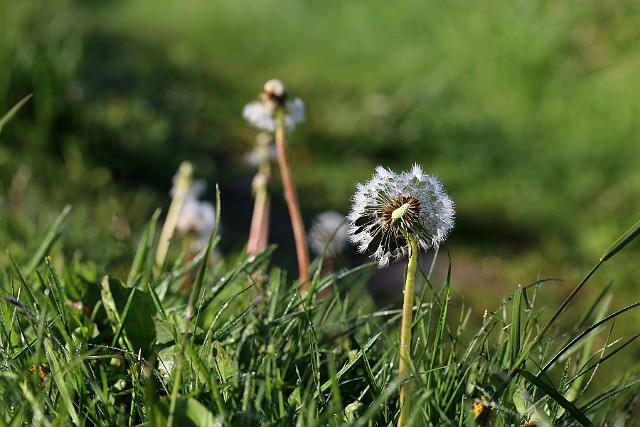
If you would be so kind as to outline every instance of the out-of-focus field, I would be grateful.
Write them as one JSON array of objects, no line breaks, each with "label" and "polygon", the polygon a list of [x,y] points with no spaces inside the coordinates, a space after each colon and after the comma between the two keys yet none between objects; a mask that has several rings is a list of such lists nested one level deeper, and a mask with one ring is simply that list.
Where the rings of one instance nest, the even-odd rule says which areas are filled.
[{"label": "out-of-focus field", "polygon": [[[4,113],[29,92],[35,95],[0,134],[0,170],[3,216],[0,233],[4,248],[25,259],[64,204],[75,205],[65,242],[68,257],[105,261],[101,268],[113,270],[130,259],[133,244],[156,206],[166,207],[172,176],[181,160],[193,160],[198,175],[222,187],[223,250],[239,251],[249,228],[251,168],[242,162],[257,133],[241,119],[242,108],[270,77],[284,79],[292,96],[302,97],[307,105],[307,122],[290,135],[290,154],[306,221],[327,208],[346,212],[356,182],[368,179],[378,163],[400,171],[417,162],[441,179],[457,205],[457,225],[441,255],[451,252],[455,292],[482,309],[491,307],[520,283],[532,282],[539,276],[565,279],[540,292],[555,305],[589,269],[608,245],[639,219],[640,207],[640,5],[634,1],[533,2],[337,1],[141,1],[127,2],[6,0],[0,6],[0,107]],[[594,283],[615,279],[615,294],[636,297],[638,244],[613,260]],[[275,254],[286,261],[289,242],[286,210],[280,197],[274,197],[274,236],[283,249]]]}]

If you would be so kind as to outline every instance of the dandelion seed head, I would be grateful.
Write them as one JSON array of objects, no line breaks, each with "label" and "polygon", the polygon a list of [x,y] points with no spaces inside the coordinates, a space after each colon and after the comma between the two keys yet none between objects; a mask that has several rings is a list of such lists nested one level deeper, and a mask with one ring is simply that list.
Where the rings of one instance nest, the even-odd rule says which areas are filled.
[{"label": "dandelion seed head", "polygon": [[359,252],[372,252],[371,258],[378,262],[378,268],[386,267],[389,263],[405,257],[408,253],[407,236],[417,240],[420,249],[437,248],[446,238],[454,223],[454,204],[444,190],[438,178],[425,174],[421,167],[416,164],[410,170],[398,174],[381,166],[376,167],[376,172],[370,180],[363,184],[358,183],[352,199],[352,207],[347,217],[347,231],[350,241],[355,244]]},{"label": "dandelion seed head", "polygon": [[270,79],[264,84],[263,89],[262,95],[273,99],[284,105],[286,98],[286,88],[284,84],[281,80],[277,79]]},{"label": "dandelion seed head", "polygon": [[184,235],[191,234],[195,236],[192,249],[198,251],[204,248],[208,243],[209,239],[215,228],[216,212],[212,203],[199,200],[199,196],[203,194],[206,188],[206,182],[202,180],[198,180],[193,182],[185,197],[176,225],[176,230],[179,234]]},{"label": "dandelion seed head", "polygon": [[271,79],[264,84],[263,89],[257,100],[244,105],[243,116],[249,123],[258,128],[268,132],[274,132],[276,128],[275,115],[281,108],[284,112],[284,126],[287,131],[293,130],[297,124],[303,122],[305,118],[305,109],[304,102],[299,98],[289,99],[284,83],[277,79]]},{"label": "dandelion seed head", "polygon": [[347,226],[345,223],[345,217],[339,213],[334,211],[326,211],[316,216],[308,235],[308,239],[310,248],[317,256],[321,256],[334,257],[342,251],[348,240],[348,235]]}]

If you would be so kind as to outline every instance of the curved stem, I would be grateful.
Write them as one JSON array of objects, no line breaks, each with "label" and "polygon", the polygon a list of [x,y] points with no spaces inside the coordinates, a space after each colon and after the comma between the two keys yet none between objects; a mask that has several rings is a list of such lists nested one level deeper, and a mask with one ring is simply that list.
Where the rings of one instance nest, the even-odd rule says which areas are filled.
[{"label": "curved stem", "polygon": [[410,401],[409,384],[408,380],[411,372],[411,340],[412,318],[413,302],[415,290],[415,276],[417,269],[418,251],[417,240],[411,236],[407,236],[407,240],[409,247],[409,254],[406,277],[405,281],[400,340],[400,347],[399,376],[402,383],[400,386],[400,405],[401,407],[397,427],[404,427],[408,420]]},{"label": "curved stem", "polygon": [[284,116],[283,111],[278,111],[276,118],[276,127],[275,136],[279,167],[284,189],[287,204],[292,225],[295,242],[299,272],[299,278],[301,286],[300,292],[303,295],[307,293],[309,286],[309,278],[308,274],[309,256],[306,234],[293,181],[289,169],[286,155],[285,142]]}]

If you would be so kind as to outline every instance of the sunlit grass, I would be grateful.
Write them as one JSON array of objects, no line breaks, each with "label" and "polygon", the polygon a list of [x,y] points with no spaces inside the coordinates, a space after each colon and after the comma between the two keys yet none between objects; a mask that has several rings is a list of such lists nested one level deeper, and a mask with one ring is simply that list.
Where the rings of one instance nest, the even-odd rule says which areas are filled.
[{"label": "sunlit grass", "polygon": [[[242,123],[241,108],[267,78],[282,77],[309,105],[308,120],[288,140],[304,218],[330,208],[346,212],[354,183],[368,177],[376,164],[401,168],[418,161],[443,178],[458,207],[458,224],[438,262],[439,274],[419,273],[413,325],[412,377],[413,425],[507,425],[538,419],[552,425],[630,425],[637,398],[637,245],[626,247],[579,287],[579,295],[553,314],[608,244],[637,218],[640,164],[637,156],[639,61],[636,45],[638,8],[634,2],[563,4],[501,2],[490,8],[467,1],[442,4],[405,0],[398,5],[379,2],[206,2],[166,2],[161,9],[152,1],[104,3],[55,0],[44,9],[32,0],[0,4],[0,115],[0,159],[0,358],[0,420],[5,424],[183,425],[188,422],[230,425],[393,425],[398,418],[398,305],[375,306],[365,285],[375,270],[350,254],[336,260],[337,272],[324,277],[319,259],[311,263],[310,293],[300,292],[286,237],[255,259],[244,254],[250,207],[249,171],[240,161],[254,136]],[[205,251],[193,256],[184,241],[174,240],[161,267],[155,267],[162,208],[169,206],[166,184],[182,159],[193,159],[197,174],[221,183],[224,232],[211,238],[212,262]],[[274,213],[285,213],[281,198],[273,197]]]},{"label": "sunlit grass", "polygon": [[[21,265],[9,255],[10,269],[3,271],[0,334],[3,361],[0,379],[1,411],[4,422],[43,425],[61,422],[101,425],[179,425],[215,422],[230,426],[255,425],[392,425],[398,414],[398,309],[377,310],[362,294],[369,266],[321,277],[316,270],[309,292],[303,298],[285,271],[269,263],[272,249],[255,258],[243,254],[208,263],[218,238],[214,232],[206,249],[185,265],[177,258],[165,273],[154,270],[156,215],[141,238],[127,277],[95,275],[90,265],[58,263],[59,251],[50,251],[64,224],[66,210],[50,229],[31,262]],[[630,366],[620,379],[598,375],[600,365],[607,366],[637,337],[619,337],[615,323],[637,309],[638,302],[616,312],[610,311],[611,287],[606,285],[594,301],[572,301],[568,308],[582,312],[580,320],[569,328],[536,304],[538,296],[550,290],[544,279],[519,288],[493,311],[485,313],[479,329],[469,323],[469,309],[450,310],[452,283],[432,283],[422,271],[416,296],[410,387],[413,403],[408,425],[483,425],[488,416],[497,425],[520,425],[530,420],[556,425],[603,425],[606,421],[626,426],[636,399],[640,378],[637,366]],[[637,226],[604,254],[600,265],[637,235]],[[268,280],[256,282],[256,273],[269,268]],[[191,292],[184,292],[185,278],[191,277]]]}]

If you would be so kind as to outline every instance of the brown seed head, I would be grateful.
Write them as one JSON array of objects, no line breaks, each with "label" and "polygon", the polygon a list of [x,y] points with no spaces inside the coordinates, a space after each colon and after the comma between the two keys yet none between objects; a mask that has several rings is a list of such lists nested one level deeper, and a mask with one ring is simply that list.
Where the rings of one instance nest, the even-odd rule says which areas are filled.
[{"label": "brown seed head", "polygon": [[271,101],[275,103],[280,107],[284,106],[285,102],[287,98],[286,89],[284,84],[281,80],[277,79],[271,79],[265,83],[263,87],[263,91],[261,94],[261,98],[265,100]]},{"label": "brown seed head", "polygon": [[[388,227],[395,228],[393,232],[398,233],[398,228],[405,224],[417,223],[420,212],[420,202],[417,198],[410,196],[403,196],[400,198],[392,201],[384,207],[381,221],[383,229]],[[398,216],[398,212],[401,212],[400,216]],[[396,225],[400,221],[400,226]],[[395,211],[397,215],[393,215]]]}]

